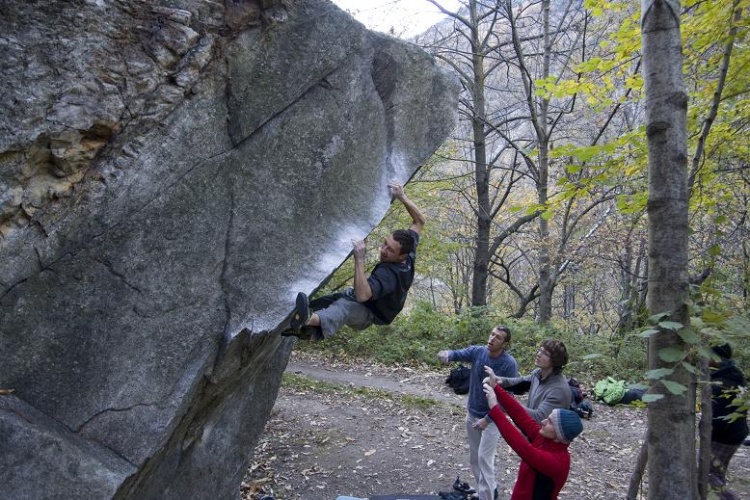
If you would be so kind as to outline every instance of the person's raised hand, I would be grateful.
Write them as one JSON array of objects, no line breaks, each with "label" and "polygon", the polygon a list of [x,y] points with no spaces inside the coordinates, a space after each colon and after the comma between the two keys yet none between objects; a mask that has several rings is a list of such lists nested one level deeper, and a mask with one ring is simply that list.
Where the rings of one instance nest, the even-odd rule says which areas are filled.
[{"label": "person's raised hand", "polygon": [[484,370],[487,376],[484,380],[487,384],[488,382],[490,386],[494,388],[496,386],[498,382],[498,378],[491,367],[485,365]]},{"label": "person's raised hand", "polygon": [[352,240],[353,247],[353,251],[355,260],[363,260],[365,256],[366,250],[365,240]]},{"label": "person's raised hand", "polygon": [[488,384],[483,384],[483,390],[486,396],[489,408],[492,408],[498,404],[497,397],[494,388]]},{"label": "person's raised hand", "polygon": [[395,180],[391,180],[388,185],[388,188],[392,199],[403,199],[404,193],[403,186],[399,182]]}]

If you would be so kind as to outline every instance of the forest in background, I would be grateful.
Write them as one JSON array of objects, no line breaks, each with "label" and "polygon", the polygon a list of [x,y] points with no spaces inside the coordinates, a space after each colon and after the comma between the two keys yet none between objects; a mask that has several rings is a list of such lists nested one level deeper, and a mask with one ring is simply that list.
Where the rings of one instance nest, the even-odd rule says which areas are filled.
[{"label": "forest in background", "polygon": [[[601,336],[617,342],[651,327],[646,302],[648,286],[648,155],[645,126],[639,6],[631,2],[581,0],[520,2],[467,0],[462,10],[414,40],[459,74],[463,88],[460,103],[460,122],[452,137],[409,183],[406,191],[427,215],[428,223],[420,247],[418,278],[409,301],[448,315],[484,308],[503,318],[524,319],[589,336]],[[727,340],[739,344],[746,333],[750,279],[748,200],[750,193],[750,124],[747,14],[750,1],[694,2],[682,6],[683,68],[688,101],[689,278],[692,325],[709,344]],[[392,229],[409,226],[408,215],[397,205],[368,238],[370,267],[376,263],[378,241]],[[325,290],[334,290],[352,283],[352,263],[348,261],[328,281]]]},{"label": "forest in background", "polygon": [[[400,362],[430,362],[439,348],[483,341],[491,323],[511,322],[518,332],[517,355],[522,366],[532,358],[523,351],[545,336],[560,336],[571,347],[574,369],[593,380],[606,375],[666,388],[666,398],[682,398],[679,412],[693,412],[702,389],[710,345],[732,342],[740,365],[747,368],[750,261],[748,209],[750,124],[748,23],[750,0],[715,2],[566,0],[498,1],[464,0],[459,12],[444,11],[450,18],[413,40],[457,74],[463,87],[459,105],[460,121],[452,137],[409,183],[406,191],[427,216],[409,308],[395,324],[325,343],[343,355],[370,352]],[[664,125],[648,113],[645,79],[675,64],[680,65],[682,80],[674,91],[682,99],[684,142],[668,160],[685,167],[677,181],[659,184],[646,128]],[[687,223],[662,226],[686,241],[686,265],[670,276],[648,269],[658,232],[649,234],[649,217],[658,207],[653,194],[659,189],[668,205],[684,191]],[[644,76],[644,42],[650,34],[644,27],[647,10],[674,22],[682,52],[662,61],[650,61],[652,72]],[[684,281],[686,293],[674,310],[654,310],[649,308],[649,287],[662,278]],[[376,264],[378,242],[392,229],[408,226],[408,214],[396,207],[368,238],[371,265]],[[348,261],[326,282],[325,291],[351,284],[352,268]],[[668,334],[669,342],[653,345],[662,332]],[[663,415],[676,417],[674,406]],[[426,0],[440,8],[440,0]]]}]

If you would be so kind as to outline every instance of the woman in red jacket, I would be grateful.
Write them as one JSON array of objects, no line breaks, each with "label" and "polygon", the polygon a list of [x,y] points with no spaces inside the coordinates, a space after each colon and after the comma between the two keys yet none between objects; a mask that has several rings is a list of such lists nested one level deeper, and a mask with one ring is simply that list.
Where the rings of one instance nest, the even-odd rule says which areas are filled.
[{"label": "woman in red jacket", "polygon": [[[484,389],[490,409],[489,414],[499,429],[501,434],[508,444],[522,459],[512,494],[511,500],[557,500],[560,491],[566,482],[570,468],[570,455],[568,449],[570,442],[582,432],[583,428],[580,418],[575,412],[565,409],[554,409],[549,417],[538,424],[515,398],[498,385],[491,376],[485,380]],[[507,416],[501,411],[501,406],[507,411]],[[513,425],[508,416],[514,421],[518,428]]]}]

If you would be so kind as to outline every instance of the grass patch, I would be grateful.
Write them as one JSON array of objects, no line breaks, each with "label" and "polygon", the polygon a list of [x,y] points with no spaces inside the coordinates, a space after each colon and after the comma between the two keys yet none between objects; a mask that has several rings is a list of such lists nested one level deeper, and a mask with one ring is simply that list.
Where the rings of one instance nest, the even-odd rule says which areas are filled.
[{"label": "grass patch", "polygon": [[422,410],[428,410],[434,408],[438,403],[434,400],[418,396],[408,395],[399,395],[398,398],[402,403],[405,406],[409,408],[414,408]]},{"label": "grass patch", "polygon": [[355,387],[347,384],[316,380],[302,375],[285,372],[282,376],[282,387],[298,391],[305,391],[314,392],[318,394],[347,394],[382,400],[385,399],[398,402],[408,408],[423,410],[431,409],[440,403],[432,399],[418,396],[394,393],[385,390],[367,387]]},{"label": "grass patch", "polygon": [[282,387],[299,391],[309,391],[319,393],[323,393],[337,391],[343,387],[342,385],[313,379],[296,374],[284,372],[282,376]]}]

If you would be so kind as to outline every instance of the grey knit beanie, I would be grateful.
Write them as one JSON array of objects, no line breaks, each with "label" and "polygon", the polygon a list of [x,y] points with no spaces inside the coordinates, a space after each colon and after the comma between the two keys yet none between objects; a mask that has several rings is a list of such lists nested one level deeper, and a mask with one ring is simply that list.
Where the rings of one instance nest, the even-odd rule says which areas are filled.
[{"label": "grey knit beanie", "polygon": [[557,436],[560,441],[566,444],[569,443],[582,432],[583,428],[581,420],[577,414],[573,411],[565,409],[555,409],[550,415],[549,417],[553,424]]}]

